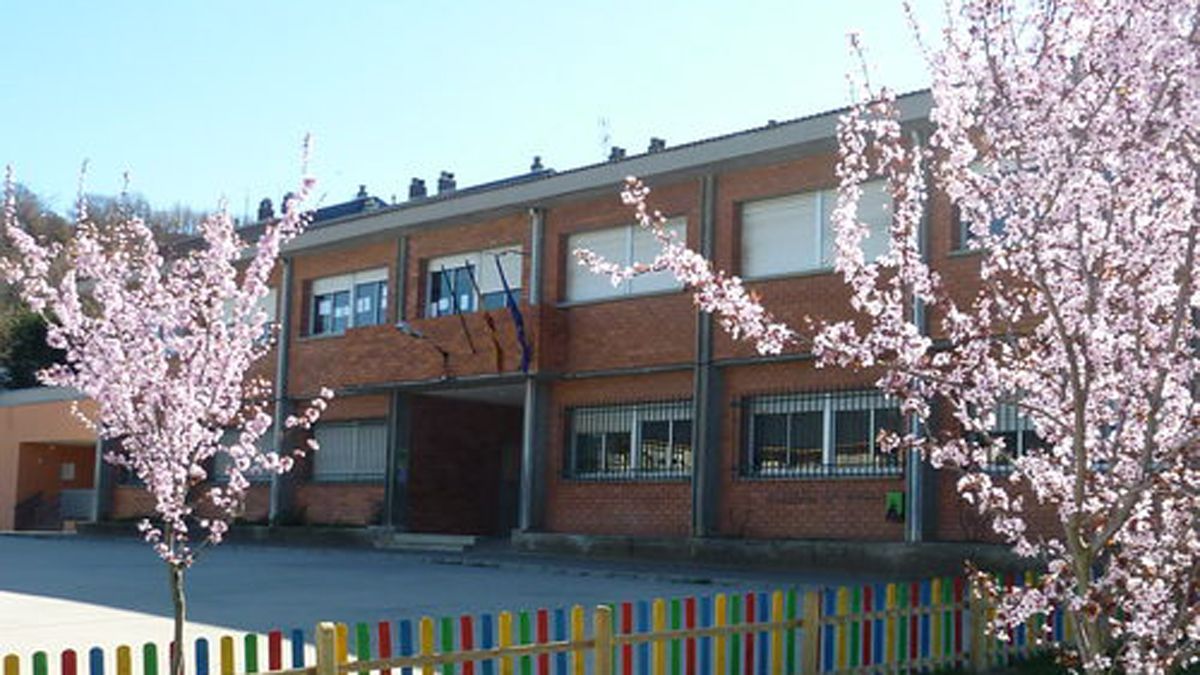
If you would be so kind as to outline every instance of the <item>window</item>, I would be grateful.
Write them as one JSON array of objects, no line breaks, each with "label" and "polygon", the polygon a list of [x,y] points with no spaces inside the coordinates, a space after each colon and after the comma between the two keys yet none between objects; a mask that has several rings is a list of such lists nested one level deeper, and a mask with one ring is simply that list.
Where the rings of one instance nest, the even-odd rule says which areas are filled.
[{"label": "window", "polygon": [[[1043,446],[1043,442],[1036,432],[1030,419],[1019,411],[1016,405],[1004,404],[997,407],[995,424],[986,442],[989,458],[988,469],[1006,469],[1011,467],[1013,459],[1024,455],[1028,452]],[[999,441],[1004,442],[1001,448]]]},{"label": "window", "polygon": [[575,408],[569,411],[570,439],[566,464],[568,476],[587,478],[685,478],[690,476],[692,461],[692,446],[691,401],[673,401],[631,405]]},{"label": "window", "polygon": [[[742,207],[741,235],[742,251],[741,272],[747,278],[770,276],[823,269],[833,266],[836,235],[832,218],[837,199],[837,189],[827,189],[744,203]],[[866,260],[874,260],[887,251],[887,233],[891,220],[891,199],[883,180],[862,184],[862,194],[858,208],[858,217],[868,224],[869,233],[863,244]]]},{"label": "window", "polygon": [[[504,279],[514,293],[514,298],[518,297],[521,286],[522,259],[520,247],[506,247],[459,254],[433,259],[428,262],[426,317],[434,317],[485,310],[498,309],[505,307]],[[503,281],[497,268],[497,261],[503,270]]]},{"label": "window", "polygon": [[387,307],[388,299],[387,286],[388,272],[385,267],[346,275],[315,280],[312,286],[312,297],[309,335],[334,335],[343,333],[347,328],[382,324],[387,321]]},{"label": "window", "polygon": [[[978,248],[978,242],[979,236],[972,231],[972,221],[965,217],[958,205],[954,205],[954,217],[957,229],[956,250],[968,250]],[[1004,235],[1006,219],[1003,214],[996,214],[989,220],[987,233],[994,238]],[[998,177],[994,172],[988,170],[983,160],[976,160],[969,165],[969,170],[994,183]],[[1007,161],[1003,166],[1012,166]]]},{"label": "window", "polygon": [[[581,248],[593,251],[611,262],[625,266],[638,262],[649,263],[658,255],[661,246],[652,232],[637,225],[632,224],[608,229],[578,233],[570,236],[567,243],[568,254],[566,299],[570,302],[586,301],[681,289],[682,285],[667,271],[639,275],[614,287],[608,276],[594,273],[574,260],[573,251]],[[666,224],[667,229],[681,239],[686,236],[686,219],[681,217],[669,219]]]},{"label": "window", "polygon": [[744,404],[747,414],[747,452],[745,473],[762,476],[834,473],[883,473],[899,471],[899,459],[879,448],[879,434],[884,431],[903,433],[903,419],[895,402],[876,391],[777,395],[749,398]]},{"label": "window", "polygon": [[347,423],[330,423],[318,424],[314,429],[314,436],[320,448],[313,453],[313,479],[317,481],[383,481],[386,472],[387,442],[386,422],[381,421],[362,421]]},{"label": "window", "polygon": [[[212,470],[210,476],[211,481],[217,483],[226,483],[228,479],[227,472],[232,460],[228,452],[217,452],[212,458]],[[242,474],[250,483],[265,483],[272,481],[272,472],[264,470],[260,465],[253,464]],[[259,453],[266,453],[274,449],[274,427],[272,426],[258,438],[256,445]],[[237,434],[236,430],[228,429],[224,433],[220,442],[226,447],[237,441]]]}]

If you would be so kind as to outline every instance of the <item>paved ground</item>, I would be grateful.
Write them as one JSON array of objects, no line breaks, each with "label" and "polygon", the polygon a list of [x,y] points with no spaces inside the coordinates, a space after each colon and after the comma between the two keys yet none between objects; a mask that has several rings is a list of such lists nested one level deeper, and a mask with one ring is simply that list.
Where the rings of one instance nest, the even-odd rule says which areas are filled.
[{"label": "paved ground", "polygon": [[[227,544],[205,553],[188,576],[190,636],[266,631],[274,628],[311,627],[319,620],[365,621],[580,604],[587,606],[620,600],[851,581],[835,575],[790,575],[786,573],[643,563],[613,563],[515,555],[496,552],[463,557],[432,554],[406,554],[353,549],[276,547],[244,544]],[[147,546],[133,539],[66,537],[51,539],[0,535],[0,654],[104,646],[145,641],[168,642],[170,631],[170,608],[165,569]]]}]

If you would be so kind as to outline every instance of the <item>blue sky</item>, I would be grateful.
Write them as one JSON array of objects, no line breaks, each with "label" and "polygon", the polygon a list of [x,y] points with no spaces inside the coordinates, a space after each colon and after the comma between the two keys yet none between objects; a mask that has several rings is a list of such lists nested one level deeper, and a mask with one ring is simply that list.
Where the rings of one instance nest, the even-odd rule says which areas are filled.
[{"label": "blue sky", "polygon": [[[325,204],[351,198],[361,182],[377,196],[403,198],[414,175],[434,185],[440,170],[453,171],[461,187],[525,172],[535,154],[550,168],[565,169],[601,161],[612,144],[640,153],[654,135],[672,145],[842,106],[850,101],[844,74],[855,65],[845,45],[848,30],[862,32],[876,79],[904,92],[927,85],[926,71],[897,0],[669,2],[388,2],[226,1],[161,3],[10,0],[4,4],[5,39],[0,42],[4,104],[0,108],[0,161],[15,165],[19,180],[64,210],[72,201],[80,161],[90,160],[89,191],[115,193],[128,169],[135,189],[158,207],[212,208],[223,196],[238,215],[267,195],[277,202],[299,175],[299,145],[305,131],[316,138],[312,168]],[[930,25],[939,18],[941,0],[918,0],[918,14]]]}]

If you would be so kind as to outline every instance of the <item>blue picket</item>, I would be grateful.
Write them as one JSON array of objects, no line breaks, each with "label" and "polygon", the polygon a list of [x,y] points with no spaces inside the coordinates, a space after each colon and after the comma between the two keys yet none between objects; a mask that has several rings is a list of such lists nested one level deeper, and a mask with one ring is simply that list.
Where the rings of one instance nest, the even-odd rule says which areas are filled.
[{"label": "blue picket", "polygon": [[[637,631],[640,633],[649,632],[650,628],[650,605],[648,601],[644,600],[639,600],[636,606],[636,619]],[[637,671],[641,673],[650,673],[650,643],[641,643],[637,648]]]},{"label": "blue picket", "polygon": [[89,651],[89,675],[104,675],[105,670],[104,665],[104,654],[102,649],[98,647],[92,647]]},{"label": "blue picket", "polygon": [[305,657],[304,648],[305,644],[304,631],[298,628],[294,628],[291,632],[291,646],[292,668],[301,668],[305,667]]},{"label": "blue picket", "polygon": [[[821,644],[821,669],[825,672],[830,672],[834,670],[835,647],[835,627],[831,625],[824,626]],[[820,611],[822,617],[836,609],[836,589],[825,589],[822,594],[822,599]]]},{"label": "blue picket", "polygon": [[200,638],[195,641],[194,650],[194,655],[196,675],[209,675],[209,641],[205,638]]},{"label": "blue picket", "polygon": [[[413,626],[411,620],[406,619],[399,622],[399,630],[400,656],[411,656],[414,654],[413,647]],[[412,667],[406,667],[401,669],[402,675],[412,675],[413,671]]]},{"label": "blue picket", "polygon": [[[701,637],[699,644],[699,673],[714,673],[712,667],[712,637]],[[699,603],[699,627],[708,628],[713,626],[713,604],[711,596],[702,596]]]},{"label": "blue picket", "polygon": [[[567,615],[565,608],[556,608],[553,613],[554,619],[554,626],[552,638],[556,641],[564,641],[568,640]],[[560,652],[555,657],[555,665],[554,672],[558,675],[567,675],[568,663],[568,656],[566,652]]]},{"label": "blue picket", "polygon": [[[484,649],[490,649],[495,647],[494,632],[494,620],[492,614],[483,614],[480,618],[479,636],[478,636],[480,647]],[[482,671],[482,675],[495,675],[495,667],[496,665],[494,660],[486,660],[481,663]]]}]

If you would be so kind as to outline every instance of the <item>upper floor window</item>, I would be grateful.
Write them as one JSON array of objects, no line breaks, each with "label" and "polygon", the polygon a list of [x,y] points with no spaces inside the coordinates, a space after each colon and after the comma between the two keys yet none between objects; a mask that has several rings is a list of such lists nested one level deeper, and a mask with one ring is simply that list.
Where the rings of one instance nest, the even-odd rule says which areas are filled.
[{"label": "upper floor window", "polygon": [[746,411],[746,474],[759,476],[806,474],[892,472],[898,470],[898,458],[880,449],[880,432],[902,433],[902,417],[895,401],[875,391],[790,394],[752,397],[743,404]]},{"label": "upper floor window", "polygon": [[[578,233],[570,236],[567,243],[568,254],[566,299],[572,302],[593,300],[662,291],[678,290],[683,287],[670,272],[665,271],[639,275],[614,287],[608,276],[595,273],[574,261],[572,251],[582,248],[590,250],[619,265],[629,265],[636,262],[650,263],[660,251],[660,245],[652,232],[633,224],[608,229]],[[686,218],[678,217],[667,220],[667,228],[681,239],[686,236]]]},{"label": "upper floor window", "polygon": [[522,257],[520,247],[503,247],[480,251],[463,253],[432,259],[428,262],[426,316],[433,317],[491,309],[504,308],[506,300],[504,288],[505,281],[514,294],[521,288]]},{"label": "upper floor window", "polygon": [[1031,420],[1019,410],[1018,406],[1011,404],[1000,404],[996,410],[996,421],[987,439],[988,459],[988,469],[1005,469],[1010,468],[1014,459],[1023,456],[1033,450],[1043,447],[1044,443],[1037,433]]},{"label": "upper floor window", "polygon": [[[836,235],[832,218],[837,199],[837,189],[826,189],[743,203],[741,215],[741,272],[746,278],[762,277],[817,270],[833,267]],[[892,201],[884,180],[864,183],[858,209],[858,218],[868,224],[869,233],[863,244],[865,258],[870,262],[887,251],[889,226],[891,222]]]},{"label": "upper floor window", "polygon": [[692,461],[692,406],[690,400],[608,406],[594,406],[571,409],[568,414],[570,441],[565,464],[568,476],[590,478],[676,478],[690,476]]},{"label": "upper floor window", "polygon": [[315,280],[312,285],[312,297],[309,335],[341,334],[348,328],[381,324],[387,322],[387,290],[388,272],[385,267],[360,272]]}]

